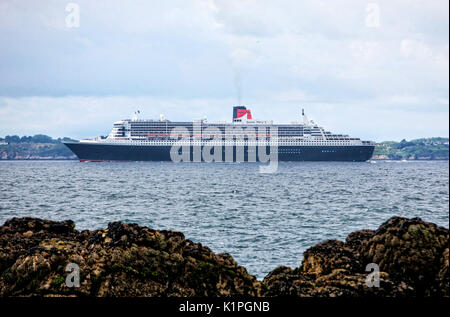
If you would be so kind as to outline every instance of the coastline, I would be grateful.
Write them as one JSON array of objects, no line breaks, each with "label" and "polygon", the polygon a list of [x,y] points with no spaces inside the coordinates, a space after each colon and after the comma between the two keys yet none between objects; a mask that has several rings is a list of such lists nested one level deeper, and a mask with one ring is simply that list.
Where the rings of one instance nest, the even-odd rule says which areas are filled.
[{"label": "coastline", "polygon": [[[415,218],[392,217],[375,230],[362,230],[349,234],[345,241],[328,240],[315,245],[306,250],[300,267],[292,268],[281,266],[273,270],[262,280],[258,280],[228,254],[216,254],[207,247],[187,239],[178,231],[156,230],[134,224],[111,222],[106,229],[76,231],[74,222],[68,220],[59,222],[28,217],[8,219],[0,229],[0,297],[35,296],[141,297],[194,296],[220,297],[225,296],[277,297],[284,296],[309,297],[374,297],[449,297],[449,229]],[[67,287],[66,270],[69,263],[75,263],[80,269],[80,287]],[[370,288],[366,282],[368,274],[367,265],[373,263],[379,266],[379,286]]]},{"label": "coastline", "polygon": [[28,159],[24,158],[16,159],[1,159],[0,157],[0,161],[80,161],[76,158],[32,158]]},{"label": "coastline", "polygon": [[[0,160],[66,160],[78,160],[77,156],[61,142],[68,141],[76,141],[67,137],[63,138],[54,139],[48,136],[39,134],[32,137],[6,136],[5,139],[0,138]],[[386,160],[429,161],[440,160],[449,161],[449,143],[448,138],[438,137],[431,137],[407,141],[403,140],[399,142],[393,141],[385,141],[376,143],[374,152],[372,156],[369,160],[377,161]],[[9,140],[7,142],[2,140]]]}]

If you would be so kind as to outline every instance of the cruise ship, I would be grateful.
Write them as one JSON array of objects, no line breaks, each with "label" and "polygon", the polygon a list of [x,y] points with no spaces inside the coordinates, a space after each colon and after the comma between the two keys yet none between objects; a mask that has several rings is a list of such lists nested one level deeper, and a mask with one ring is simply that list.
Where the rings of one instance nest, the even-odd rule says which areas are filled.
[{"label": "cruise ship", "polygon": [[300,122],[295,122],[288,124],[275,124],[271,121],[261,121],[253,119],[251,111],[244,106],[235,106],[233,110],[233,117],[232,122],[208,122],[207,119],[195,120],[188,122],[173,122],[160,115],[159,120],[144,120],[138,119],[139,110],[134,114],[133,118],[115,122],[109,136],[64,143],[81,161],[142,161],[207,162],[267,162],[267,155],[274,155],[277,161],[342,161],[359,162],[369,160],[373,154],[375,143],[371,141],[365,141],[342,134],[334,134],[325,130],[313,121],[308,119],[303,110]]}]

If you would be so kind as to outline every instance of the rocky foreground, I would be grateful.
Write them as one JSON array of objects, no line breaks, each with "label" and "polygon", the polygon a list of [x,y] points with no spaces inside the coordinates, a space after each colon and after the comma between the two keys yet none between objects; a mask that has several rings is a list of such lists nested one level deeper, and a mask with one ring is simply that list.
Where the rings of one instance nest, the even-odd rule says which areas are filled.
[{"label": "rocky foreground", "polygon": [[[77,231],[72,221],[57,222],[33,218],[12,218],[0,227],[0,296],[239,296],[354,296],[358,297],[377,296],[422,296],[449,297],[449,230],[417,218],[410,219],[393,217],[379,227],[377,231],[363,230],[350,234],[345,241],[329,240],[309,248],[304,254],[303,262],[299,268],[278,267],[261,281],[248,274],[245,268],[238,265],[229,254],[215,254],[207,247],[186,239],[180,231],[159,231],[136,225],[117,222],[109,223],[107,230]],[[80,287],[68,287],[65,282],[68,274],[65,270],[68,263],[76,263],[80,269]],[[369,263],[378,263],[380,271],[380,287],[368,287],[366,267]]]}]

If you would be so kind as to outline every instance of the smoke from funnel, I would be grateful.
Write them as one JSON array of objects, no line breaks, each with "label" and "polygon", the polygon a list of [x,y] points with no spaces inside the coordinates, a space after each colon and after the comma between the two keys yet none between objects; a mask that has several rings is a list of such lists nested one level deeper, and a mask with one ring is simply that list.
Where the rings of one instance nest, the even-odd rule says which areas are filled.
[{"label": "smoke from funnel", "polygon": [[241,105],[242,99],[242,82],[241,71],[234,66],[234,82],[236,90],[238,102],[238,105]]},{"label": "smoke from funnel", "polygon": [[231,63],[234,74],[234,82],[237,94],[238,104],[241,105],[243,96],[243,80],[242,71],[246,71],[250,68],[255,65],[255,61],[257,61],[260,55],[260,51],[261,49],[259,40],[255,42],[251,41],[241,41],[232,41]]},{"label": "smoke from funnel", "polygon": [[246,50],[235,43],[232,43],[233,48],[231,54],[231,65],[233,72],[233,80],[236,91],[237,101],[238,101],[238,105],[242,105],[243,89],[242,70],[245,69],[247,62],[248,58],[248,54],[247,50]]}]

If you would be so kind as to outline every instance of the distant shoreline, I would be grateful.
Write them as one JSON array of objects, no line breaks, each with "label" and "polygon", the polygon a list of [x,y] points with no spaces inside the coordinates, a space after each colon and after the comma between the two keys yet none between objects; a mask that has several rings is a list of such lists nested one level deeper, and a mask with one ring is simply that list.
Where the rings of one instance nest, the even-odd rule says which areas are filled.
[{"label": "distant shoreline", "polygon": [[78,161],[78,159],[72,158],[42,158],[24,159],[1,159],[0,157],[0,161]]},{"label": "distant shoreline", "polygon": [[[45,135],[39,134],[34,136],[7,136],[4,138],[0,138],[0,160],[77,160],[77,158],[71,150],[65,146],[62,142],[67,141],[76,141],[67,137],[55,139]],[[419,161],[424,161],[449,160],[449,139],[446,137],[433,137],[429,138],[424,138],[407,141],[403,140],[399,142],[391,141],[386,141],[377,143],[371,160],[376,161],[396,160]]]}]

